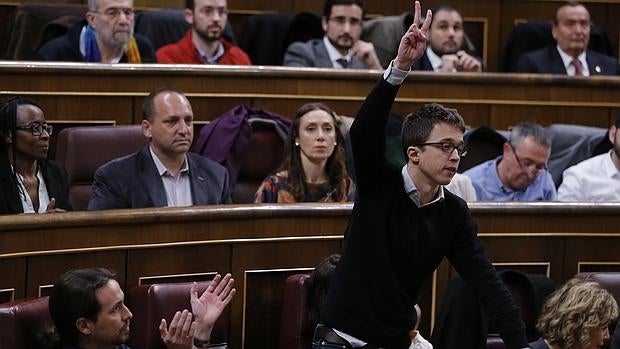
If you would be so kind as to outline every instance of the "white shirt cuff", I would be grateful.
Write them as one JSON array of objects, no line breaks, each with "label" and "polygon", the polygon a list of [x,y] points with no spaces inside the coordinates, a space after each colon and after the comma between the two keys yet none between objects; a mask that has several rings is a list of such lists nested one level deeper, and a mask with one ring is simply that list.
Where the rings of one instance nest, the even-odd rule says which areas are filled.
[{"label": "white shirt cuff", "polygon": [[401,70],[393,66],[394,60],[392,60],[383,75],[384,80],[385,80],[392,85],[395,86],[401,85],[407,76],[411,69],[407,70],[408,71]]}]

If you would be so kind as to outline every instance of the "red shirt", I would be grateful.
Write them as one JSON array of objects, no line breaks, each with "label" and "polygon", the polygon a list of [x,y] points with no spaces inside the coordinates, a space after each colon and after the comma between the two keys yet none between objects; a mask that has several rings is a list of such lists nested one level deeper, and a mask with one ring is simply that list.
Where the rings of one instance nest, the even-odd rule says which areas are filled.
[{"label": "red shirt", "polygon": [[[192,32],[191,28],[179,42],[164,46],[157,50],[156,55],[158,63],[196,64],[204,64],[192,40]],[[229,65],[252,65],[250,59],[242,49],[223,39],[219,39],[224,47],[224,54],[219,60],[218,64]]]}]

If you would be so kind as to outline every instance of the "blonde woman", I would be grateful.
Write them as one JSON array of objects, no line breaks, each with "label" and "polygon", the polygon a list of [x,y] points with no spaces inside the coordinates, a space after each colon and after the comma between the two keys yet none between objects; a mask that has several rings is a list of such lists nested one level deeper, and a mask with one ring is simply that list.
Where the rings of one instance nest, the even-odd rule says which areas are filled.
[{"label": "blonde woman", "polygon": [[543,337],[536,342],[530,344],[531,349],[586,349],[601,348],[609,339],[609,324],[618,317],[618,305],[610,293],[595,282],[579,279],[571,279],[563,286],[552,294],[545,303],[540,317],[538,321],[537,326]]}]

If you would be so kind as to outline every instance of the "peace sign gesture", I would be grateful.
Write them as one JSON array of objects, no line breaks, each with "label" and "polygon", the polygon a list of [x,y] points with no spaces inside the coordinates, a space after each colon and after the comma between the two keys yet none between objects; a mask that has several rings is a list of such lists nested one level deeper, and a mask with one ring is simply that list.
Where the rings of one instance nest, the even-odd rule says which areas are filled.
[{"label": "peace sign gesture", "polygon": [[420,28],[421,14],[421,6],[419,1],[415,1],[414,8],[414,19],[412,24],[402,37],[399,46],[397,56],[394,62],[395,67],[401,70],[408,71],[416,60],[418,60],[424,53],[426,49],[427,37],[428,31],[431,23],[432,15],[431,11],[427,10],[425,19]]}]

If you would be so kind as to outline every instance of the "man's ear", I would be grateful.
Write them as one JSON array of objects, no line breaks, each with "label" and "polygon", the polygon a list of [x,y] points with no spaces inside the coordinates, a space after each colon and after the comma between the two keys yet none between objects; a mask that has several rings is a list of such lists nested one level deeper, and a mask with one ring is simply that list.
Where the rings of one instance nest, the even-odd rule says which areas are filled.
[{"label": "man's ear", "polygon": [[[614,125],[612,125],[609,129],[608,133],[609,141],[613,144],[615,144],[616,133],[618,132],[618,128]],[[8,141],[7,143],[9,143]]]},{"label": "man's ear", "polygon": [[89,25],[94,29],[96,29],[96,24],[95,26],[94,20],[95,14],[89,11],[87,13],[86,11],[85,17]]},{"label": "man's ear", "polygon": [[327,32],[328,20],[330,19],[326,18],[328,17],[322,16],[321,20],[322,28],[325,33]]},{"label": "man's ear", "polygon": [[78,331],[82,334],[86,336],[91,335],[93,330],[93,323],[92,321],[82,317],[82,318],[77,319],[75,324]]},{"label": "man's ear", "polygon": [[512,152],[512,148],[507,140],[503,145],[503,157],[505,157],[511,153]]},{"label": "man's ear", "polygon": [[415,164],[418,164],[419,162],[419,153],[420,153],[418,148],[414,146],[409,146],[406,151],[407,155],[407,159]]},{"label": "man's ear", "polygon": [[152,137],[151,126],[149,121],[147,120],[142,120],[142,121],[141,125],[143,134],[146,138],[151,139]]},{"label": "man's ear", "polygon": [[190,9],[186,8],[183,12],[185,20],[187,23],[192,24],[194,23],[194,12]]}]

